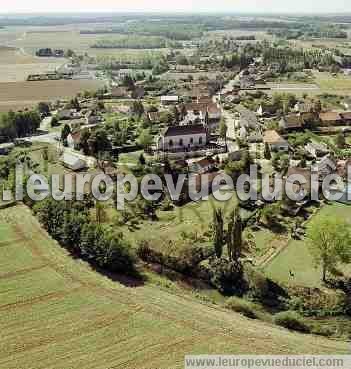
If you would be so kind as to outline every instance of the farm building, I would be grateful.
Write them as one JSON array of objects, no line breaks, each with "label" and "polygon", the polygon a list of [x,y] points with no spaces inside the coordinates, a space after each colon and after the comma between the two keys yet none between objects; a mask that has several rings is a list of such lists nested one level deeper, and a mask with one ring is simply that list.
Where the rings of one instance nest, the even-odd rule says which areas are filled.
[{"label": "farm building", "polygon": [[209,122],[214,121],[219,121],[221,118],[221,110],[217,104],[212,102],[210,103],[196,103],[186,104],[185,106],[187,113],[187,120],[190,121],[197,121],[197,120],[204,123],[206,119],[206,115],[207,117]]},{"label": "farm building", "polygon": [[323,126],[336,125],[342,125],[343,121],[341,116],[339,112],[335,112],[330,111],[330,112],[319,113],[319,118]]},{"label": "farm building", "polygon": [[304,121],[302,117],[299,115],[295,114],[291,114],[281,118],[279,124],[280,128],[284,129],[286,131],[291,131],[300,130],[302,129],[304,125]]},{"label": "farm building", "polygon": [[162,105],[166,105],[177,104],[179,100],[179,97],[177,96],[161,96],[160,101]]},{"label": "farm building", "polygon": [[203,174],[208,172],[214,169],[216,164],[214,160],[211,158],[204,158],[200,160],[194,162],[189,165],[189,170],[194,173]]},{"label": "farm building", "polygon": [[72,170],[73,171],[78,171],[83,169],[88,167],[86,166],[88,166],[85,160],[82,159],[75,155],[69,153],[65,153],[61,156],[60,160],[64,166]]}]

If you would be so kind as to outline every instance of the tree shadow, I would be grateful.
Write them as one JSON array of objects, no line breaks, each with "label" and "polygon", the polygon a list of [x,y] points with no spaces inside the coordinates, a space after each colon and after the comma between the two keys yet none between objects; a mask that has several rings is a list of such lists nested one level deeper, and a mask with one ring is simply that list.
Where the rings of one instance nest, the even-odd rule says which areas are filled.
[{"label": "tree shadow", "polygon": [[88,263],[91,268],[96,272],[100,274],[114,282],[117,282],[121,284],[126,287],[132,287],[132,288],[144,286],[145,284],[146,278],[140,271],[137,267],[132,271],[129,274],[110,271],[101,267],[91,260],[83,257],[78,252],[71,250],[67,250],[72,258],[76,260],[82,260],[87,263]]},{"label": "tree shadow", "polygon": [[126,287],[132,288],[141,287],[145,285],[145,283],[146,279],[144,275],[142,275],[140,271],[136,269],[131,273],[130,274],[126,274],[115,272],[114,272],[104,269],[93,263],[89,263],[92,269],[102,275],[114,282],[117,282],[121,284]]}]

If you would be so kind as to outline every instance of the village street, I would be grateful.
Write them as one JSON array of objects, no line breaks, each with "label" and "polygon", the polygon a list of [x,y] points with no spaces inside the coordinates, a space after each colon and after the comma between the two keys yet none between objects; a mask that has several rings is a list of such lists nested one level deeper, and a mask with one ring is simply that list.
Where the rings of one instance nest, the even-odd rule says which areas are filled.
[{"label": "village street", "polygon": [[[222,107],[222,116],[224,119],[228,129],[227,130],[227,140],[229,140],[228,147],[229,152],[233,151],[237,151],[238,147],[236,143],[235,144],[236,136],[236,118],[234,114],[230,111],[224,109],[222,104],[221,109]],[[223,94],[227,93],[233,90],[233,86],[235,82],[234,78],[228,82],[218,94],[219,98]]]}]

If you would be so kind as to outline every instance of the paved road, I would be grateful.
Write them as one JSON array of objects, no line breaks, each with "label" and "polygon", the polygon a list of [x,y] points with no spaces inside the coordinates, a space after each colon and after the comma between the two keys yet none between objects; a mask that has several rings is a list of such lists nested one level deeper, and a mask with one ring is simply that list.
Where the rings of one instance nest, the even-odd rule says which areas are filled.
[{"label": "paved road", "polygon": [[[236,131],[235,133],[236,120],[235,115],[231,112],[222,108],[222,114],[225,120],[226,124],[228,128],[227,133],[227,139],[234,141],[236,140]],[[235,80],[230,80],[223,88],[220,92],[220,94],[223,94],[233,90],[233,85],[234,87]]]},{"label": "paved road", "polygon": [[48,133],[46,134],[33,136],[25,138],[25,140],[30,142],[45,143],[50,144],[55,146],[58,151],[62,154],[64,153],[68,153],[76,156],[86,161],[89,167],[95,167],[96,165],[96,160],[94,157],[85,155],[76,151],[69,147],[64,147],[58,139],[60,135],[56,132],[51,132],[53,133]]}]

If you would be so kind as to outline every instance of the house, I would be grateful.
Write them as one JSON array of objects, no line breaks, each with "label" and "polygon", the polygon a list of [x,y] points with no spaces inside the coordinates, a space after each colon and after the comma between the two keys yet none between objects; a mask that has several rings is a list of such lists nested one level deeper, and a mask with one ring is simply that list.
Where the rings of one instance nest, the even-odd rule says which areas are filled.
[{"label": "house", "polygon": [[12,150],[15,146],[15,144],[13,143],[2,143],[4,144],[0,144],[0,155],[8,155]]},{"label": "house", "polygon": [[263,139],[264,143],[268,145],[271,151],[286,151],[286,153],[289,149],[289,146],[287,141],[280,136],[275,130],[268,130],[264,132],[264,135]]},{"label": "house", "polygon": [[202,125],[184,125],[182,126],[177,126],[167,127],[157,141],[157,146],[158,150],[165,151],[189,151],[206,146],[208,142],[208,132],[206,128]]},{"label": "house", "polygon": [[269,117],[275,115],[276,111],[276,109],[274,105],[266,104],[260,104],[260,105],[257,110],[257,115],[261,117]]},{"label": "house", "polygon": [[[191,97],[192,101],[197,102],[208,102],[208,100],[209,99],[211,99],[209,90],[207,85],[195,85],[197,86],[192,85],[193,88],[192,88],[190,92],[185,92],[184,95]],[[206,99],[207,101],[200,101],[204,99]]]},{"label": "house", "polygon": [[326,144],[322,143],[312,142],[310,142],[306,144],[304,148],[306,152],[310,154],[311,156],[315,158],[324,156],[328,154],[329,152],[328,146]]},{"label": "house", "polygon": [[160,122],[161,116],[159,112],[148,112],[147,114],[150,121],[150,122],[155,123]]},{"label": "house", "polygon": [[186,121],[190,122],[191,120],[192,122],[196,121],[204,123],[206,122],[206,119],[208,119],[208,123],[218,122],[221,118],[222,114],[220,107],[214,101],[209,103],[195,103],[185,104],[185,108],[187,113]]},{"label": "house", "polygon": [[209,172],[215,169],[215,161],[211,158],[204,158],[200,160],[194,162],[189,165],[189,171],[195,173],[200,174],[204,174]]},{"label": "house", "polygon": [[162,105],[168,105],[177,104],[179,100],[179,97],[177,96],[161,96],[160,101]]},{"label": "house", "polygon": [[319,114],[319,118],[321,123],[321,125],[325,126],[336,125],[342,125],[343,121],[341,116],[339,112],[336,112],[330,111],[328,112],[323,112]]},{"label": "house", "polygon": [[60,158],[60,162],[66,167],[73,171],[78,171],[87,168],[88,166],[86,161],[75,155],[68,153],[64,153]]},{"label": "house", "polygon": [[294,110],[298,113],[310,113],[314,111],[314,107],[313,103],[309,102],[297,102],[294,107]]},{"label": "house", "polygon": [[289,114],[289,115],[282,117],[279,123],[279,127],[285,130],[286,131],[294,131],[303,129],[304,125],[304,121],[302,117],[300,115],[294,114]]}]

